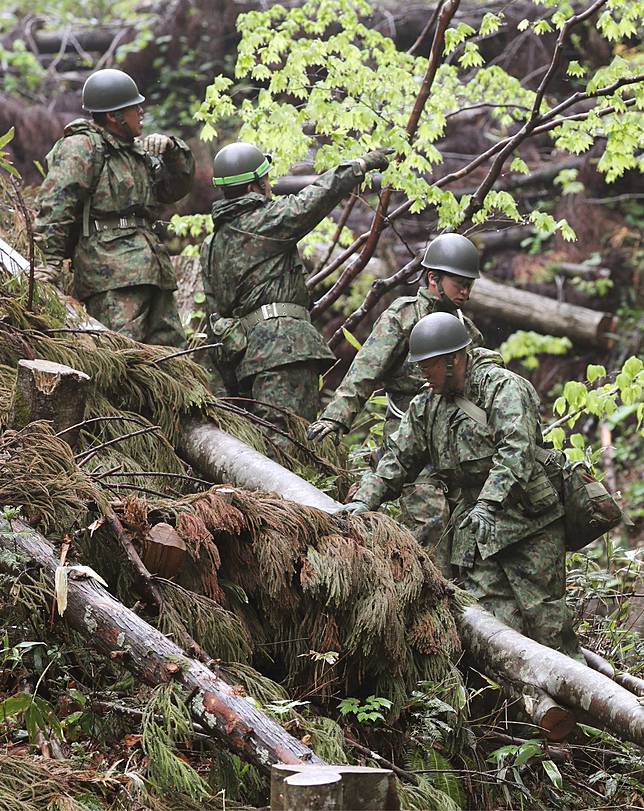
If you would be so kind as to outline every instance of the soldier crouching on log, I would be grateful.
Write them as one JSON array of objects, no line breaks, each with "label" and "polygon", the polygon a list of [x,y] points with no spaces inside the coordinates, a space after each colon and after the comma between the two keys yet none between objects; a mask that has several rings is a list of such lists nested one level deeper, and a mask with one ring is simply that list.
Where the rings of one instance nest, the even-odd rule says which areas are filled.
[{"label": "soldier crouching on log", "polygon": [[[214,184],[223,189],[224,199],[214,203],[212,210],[214,233],[203,245],[201,254],[202,272],[214,338],[223,344],[215,352],[216,362],[229,390],[250,398],[253,412],[283,429],[287,427],[282,409],[288,409],[310,421],[316,418],[319,400],[319,373],[335,359],[320,334],[311,323],[308,309],[310,301],[305,282],[304,268],[296,244],[323,219],[363,179],[368,171],[387,168],[388,160],[383,150],[373,151],[355,160],[349,160],[326,172],[297,194],[273,198],[268,175],[272,160],[252,144],[240,142],[225,146],[214,158]],[[283,444],[282,438],[276,435],[275,442]]]},{"label": "soldier crouching on log", "polygon": [[[371,333],[354,359],[346,375],[317,421],[310,425],[307,436],[310,441],[318,441],[330,435],[338,445],[341,435],[349,431],[353,422],[375,390],[384,387],[388,402],[384,432],[385,439],[396,431],[413,397],[420,391],[425,381],[417,365],[408,360],[409,337],[413,327],[423,317],[434,312],[447,312],[460,317],[475,347],[483,344],[483,337],[474,324],[461,311],[479,274],[479,252],[472,242],[461,234],[449,233],[437,237],[428,245],[421,263],[427,274],[427,287],[421,287],[416,296],[404,296],[397,299],[387,308],[376,322]],[[406,485],[401,500],[401,521],[412,530],[420,542],[431,550],[434,561],[447,577],[451,577],[451,566],[445,545],[439,541],[444,528],[446,510],[443,490],[429,469],[425,468],[413,484]]]},{"label": "soldier crouching on log", "polygon": [[82,93],[83,108],[92,114],[92,120],[79,119],[70,123],[47,157],[49,171],[38,193],[35,235],[46,264],[37,270],[36,278],[58,284],[65,257],[71,259],[74,273],[74,292],[90,314],[110,329],[142,342],[182,347],[186,341],[175,304],[176,277],[167,251],[153,228],[159,204],[175,202],[189,192],[194,174],[194,159],[188,146],[178,138],[152,133],[141,140],[144,98],[132,78],[120,70],[106,69],[94,72],[85,83]]},{"label": "soldier crouching on log", "polygon": [[582,658],[565,597],[565,542],[562,503],[545,470],[537,393],[528,381],[505,368],[499,354],[480,348],[471,349],[471,339],[461,321],[449,313],[435,313],[422,318],[410,333],[410,359],[418,363],[428,385],[413,399],[397,433],[388,439],[385,453],[374,473],[366,472],[347,512],[356,513],[377,508],[383,501],[393,499],[428,463],[445,489],[451,513],[448,528],[452,564],[457,568],[461,584],[487,609],[504,622],[541,643],[576,657]]}]

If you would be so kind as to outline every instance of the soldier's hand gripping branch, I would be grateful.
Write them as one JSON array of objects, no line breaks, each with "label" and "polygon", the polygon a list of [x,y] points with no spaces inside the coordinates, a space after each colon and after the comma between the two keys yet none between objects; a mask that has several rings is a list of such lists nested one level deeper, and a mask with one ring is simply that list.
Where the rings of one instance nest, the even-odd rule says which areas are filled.
[{"label": "soldier's hand gripping branch", "polygon": [[342,435],[346,432],[346,428],[341,424],[333,420],[327,419],[320,419],[311,423],[307,431],[307,439],[312,442],[320,442],[325,438],[330,436],[335,445],[338,446]]}]

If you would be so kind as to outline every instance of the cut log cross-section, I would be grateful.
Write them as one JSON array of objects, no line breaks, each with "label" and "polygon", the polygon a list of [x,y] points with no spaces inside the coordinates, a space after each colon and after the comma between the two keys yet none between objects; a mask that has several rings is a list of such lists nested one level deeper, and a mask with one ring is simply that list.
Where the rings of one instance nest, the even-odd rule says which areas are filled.
[{"label": "cut log cross-section", "polygon": [[34,360],[19,360],[18,366],[11,420],[11,426],[18,431],[34,420],[51,421],[54,432],[65,431],[64,438],[73,448],[80,429],[64,430],[79,424],[84,418],[87,385],[90,379],[87,374],[67,366],[39,359]]}]

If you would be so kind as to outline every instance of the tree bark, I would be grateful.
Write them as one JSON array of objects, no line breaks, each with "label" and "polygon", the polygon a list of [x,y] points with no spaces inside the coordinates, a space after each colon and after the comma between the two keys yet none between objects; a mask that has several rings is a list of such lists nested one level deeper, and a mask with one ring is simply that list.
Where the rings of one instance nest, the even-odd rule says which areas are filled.
[{"label": "tree bark", "polygon": [[[91,579],[74,579],[70,577],[65,622],[76,631],[98,652],[119,660],[121,664],[148,684],[156,685],[176,679],[190,691],[188,706],[193,717],[207,732],[217,738],[232,751],[266,772],[273,763],[304,764],[325,764],[311,750],[254,707],[236,690],[203,664],[188,657],[184,651],[114,598],[98,583]],[[22,555],[39,566],[54,593],[54,575],[58,562],[46,538],[21,521],[9,522],[0,518],[0,549]]]},{"label": "tree bark", "polygon": [[465,308],[475,316],[482,316],[514,324],[524,329],[533,329],[541,333],[568,337],[574,342],[610,348],[613,343],[612,334],[616,328],[616,318],[611,314],[561,302],[527,291],[492,281],[486,278],[480,278],[474,285],[471,298]]},{"label": "tree bark", "polygon": [[316,770],[312,772],[305,771],[291,775],[284,780],[285,794],[285,811],[342,811],[345,807],[343,800],[343,788],[341,775],[331,770]]},{"label": "tree bark", "polygon": [[90,379],[87,374],[64,365],[40,359],[19,361],[10,423],[13,429],[20,430],[32,421],[45,420],[51,422],[54,432],[60,432],[73,426],[79,426],[65,432],[65,441],[74,448],[80,432],[80,424],[84,416],[87,388]]},{"label": "tree bark", "polygon": [[[352,811],[398,811],[400,804],[396,788],[396,781],[392,770],[358,766],[333,765],[332,771],[341,775],[343,790],[343,807]],[[292,807],[287,804],[287,789],[285,785],[285,779],[292,775],[303,773],[312,774],[316,772],[328,773],[330,767],[297,766],[286,764],[275,764],[271,771],[271,811],[287,811]]]},{"label": "tree bark", "polygon": [[619,737],[644,746],[644,707],[634,695],[601,674],[561,653],[527,638],[507,626],[476,604],[466,608],[457,619],[464,646],[475,659],[484,664],[487,673],[494,673],[516,685],[530,685],[544,691],[561,704],[582,710]]},{"label": "tree bark", "polygon": [[308,482],[218,428],[210,422],[190,418],[182,420],[182,430],[179,443],[179,452],[189,463],[215,482],[226,483],[249,490],[265,490],[275,492],[290,500],[331,513],[336,512],[342,505],[323,493]]}]

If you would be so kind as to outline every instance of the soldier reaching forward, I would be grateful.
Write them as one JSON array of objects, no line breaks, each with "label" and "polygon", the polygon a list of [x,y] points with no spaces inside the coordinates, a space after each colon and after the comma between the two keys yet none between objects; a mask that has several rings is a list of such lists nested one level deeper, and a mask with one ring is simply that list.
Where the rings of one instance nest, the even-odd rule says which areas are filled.
[{"label": "soldier reaching forward", "polygon": [[529,382],[505,368],[499,354],[483,349],[468,349],[472,341],[459,319],[447,313],[435,313],[422,318],[410,335],[410,360],[418,362],[428,385],[413,399],[397,433],[391,437],[376,472],[365,474],[347,512],[359,512],[377,508],[383,501],[398,497],[405,482],[413,480],[427,463],[445,487],[450,508],[449,532],[452,564],[457,567],[463,584],[493,615],[539,642],[574,656],[581,656],[565,599],[565,546],[562,503],[543,466],[548,454],[542,446],[538,396]]},{"label": "soldier reaching forward", "polygon": [[36,277],[57,284],[65,257],[73,261],[75,295],[84,302],[88,312],[111,329],[141,342],[180,346],[185,340],[173,295],[177,283],[168,252],[152,227],[159,204],[175,202],[189,191],[195,171],[191,150],[178,138],[154,133],[141,140],[144,99],[133,80],[120,70],[106,69],[94,72],[83,86],[82,107],[92,114],[92,120],[79,119],[70,123],[47,157],[49,171],[38,193],[35,233],[46,263]]},{"label": "soldier reaching forward", "polygon": [[[211,319],[214,335],[226,345],[235,342],[237,356],[224,376],[231,380],[231,370],[236,379],[227,386],[237,385],[240,392],[258,402],[253,405],[254,412],[278,425],[285,424],[278,408],[287,408],[310,421],[318,414],[318,373],[335,358],[311,322],[308,311],[309,297],[305,284],[304,268],[296,244],[323,219],[364,177],[367,171],[387,168],[388,162],[384,151],[373,151],[358,159],[347,161],[321,175],[315,182],[296,194],[273,199],[268,175],[271,160],[252,144],[240,142],[225,146],[214,158],[214,183],[223,189],[225,199],[214,204],[212,210],[214,234],[202,247],[202,270],[209,309],[221,317]],[[278,406],[276,410],[263,404]]]},{"label": "soldier reaching forward", "polygon": [[[461,314],[460,309],[468,300],[471,289],[479,275],[479,254],[472,242],[460,234],[450,233],[436,237],[428,246],[421,264],[427,271],[427,288],[421,287],[417,295],[397,298],[379,318],[330,402],[308,432],[309,440],[316,441],[331,434],[337,444],[341,435],[349,431],[353,422],[373,392],[383,386],[389,402],[384,432],[385,438],[393,434],[413,397],[419,392],[425,381],[416,364],[407,359],[410,332],[422,317],[434,312],[448,312],[460,317],[475,347],[483,343],[481,334],[472,322]],[[449,561],[438,541],[443,528],[444,497],[430,471],[423,470],[414,484],[407,487],[401,501],[402,519],[422,543],[432,548],[434,559],[447,577],[451,576]]]}]

